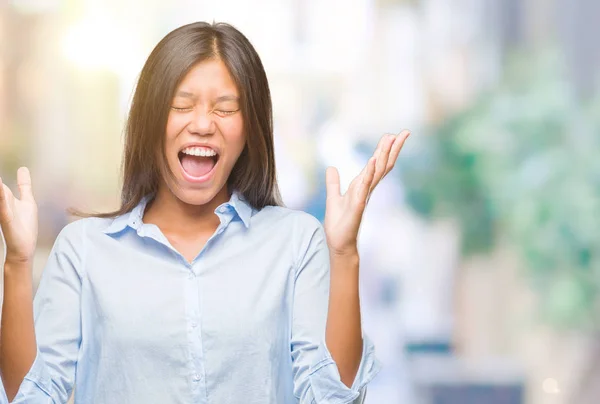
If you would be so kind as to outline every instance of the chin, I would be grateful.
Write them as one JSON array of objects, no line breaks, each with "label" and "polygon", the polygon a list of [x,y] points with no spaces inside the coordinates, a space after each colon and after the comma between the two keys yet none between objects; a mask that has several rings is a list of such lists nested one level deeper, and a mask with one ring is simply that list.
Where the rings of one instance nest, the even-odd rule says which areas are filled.
[{"label": "chin", "polygon": [[173,193],[180,201],[186,204],[191,205],[197,206],[206,205],[212,202],[220,193],[222,187],[218,189],[215,187],[210,187],[203,189],[179,189]]}]

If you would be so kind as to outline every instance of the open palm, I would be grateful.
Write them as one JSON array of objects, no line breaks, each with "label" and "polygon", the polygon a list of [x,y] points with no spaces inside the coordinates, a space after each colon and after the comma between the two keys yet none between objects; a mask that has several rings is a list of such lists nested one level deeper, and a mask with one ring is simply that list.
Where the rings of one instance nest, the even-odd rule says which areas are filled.
[{"label": "open palm", "polygon": [[5,246],[6,261],[24,262],[29,261],[33,258],[37,240],[38,232],[38,225],[37,206],[32,193],[31,178],[28,168],[23,167],[18,170],[17,177],[17,181],[20,195],[20,199],[16,198],[6,184],[3,184],[0,177],[0,226]]},{"label": "open palm", "polygon": [[340,192],[340,182],[338,170],[333,167],[329,167],[326,172],[326,182],[327,192],[325,221],[324,226],[330,253],[339,254],[354,253],[357,249],[357,242],[360,225],[365,208],[371,193],[377,185],[393,168],[403,145],[410,132],[405,130],[398,135],[385,135],[381,138],[373,155],[359,175],[353,180],[343,196]]}]

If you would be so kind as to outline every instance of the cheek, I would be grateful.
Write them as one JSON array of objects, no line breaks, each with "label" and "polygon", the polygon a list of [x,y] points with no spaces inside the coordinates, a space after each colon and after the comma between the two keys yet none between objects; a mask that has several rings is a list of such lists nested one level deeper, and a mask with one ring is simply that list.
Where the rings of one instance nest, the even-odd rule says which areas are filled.
[{"label": "cheek", "polygon": [[177,156],[174,151],[177,147],[176,139],[178,135],[181,131],[183,126],[180,118],[174,118],[170,115],[167,122],[165,134],[165,150],[168,164],[172,172],[177,168],[179,163]]},{"label": "cheek", "polygon": [[240,119],[228,123],[227,129],[224,133],[227,141],[233,150],[235,150],[240,153],[243,149],[245,145],[246,137],[244,132],[243,121]]},{"label": "cheek", "polygon": [[179,116],[171,113],[169,115],[166,127],[166,135],[167,141],[176,138],[177,136],[182,130],[186,125],[185,117],[180,114]]}]

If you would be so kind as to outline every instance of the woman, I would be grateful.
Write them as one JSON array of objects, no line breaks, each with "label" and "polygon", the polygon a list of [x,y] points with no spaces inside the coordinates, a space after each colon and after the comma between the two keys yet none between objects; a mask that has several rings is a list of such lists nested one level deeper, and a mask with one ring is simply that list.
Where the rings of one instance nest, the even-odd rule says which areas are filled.
[{"label": "woman", "polygon": [[342,197],[335,168],[327,169],[327,207],[324,227],[310,215],[282,207],[275,175],[271,102],[265,71],[252,45],[239,31],[226,24],[193,23],[172,31],[154,48],[141,73],[126,126],[121,209],[75,221],[64,228],[56,239],[32,306],[31,264],[37,237],[37,212],[27,168],[18,169],[19,200],[5,185],[0,186],[0,216],[6,247],[3,315],[0,334],[0,368],[8,399],[20,403],[65,403],[75,384],[75,403],[349,403],[357,399],[379,368],[372,345],[362,334],[359,303],[357,233],[369,193],[391,169],[409,132],[382,137],[372,158]]}]

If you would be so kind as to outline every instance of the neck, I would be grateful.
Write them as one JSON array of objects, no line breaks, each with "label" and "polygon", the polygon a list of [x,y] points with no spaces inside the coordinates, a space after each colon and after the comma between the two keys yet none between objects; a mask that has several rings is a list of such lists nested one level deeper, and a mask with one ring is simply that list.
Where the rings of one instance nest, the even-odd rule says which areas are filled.
[{"label": "neck", "polygon": [[163,233],[167,233],[179,235],[184,237],[189,236],[193,237],[201,234],[214,232],[220,223],[218,216],[214,213],[215,209],[220,205],[230,200],[230,196],[226,185],[219,192],[210,202],[202,205],[193,205],[185,203],[172,193],[168,187],[164,186],[159,188],[155,198],[149,203],[143,216],[144,223],[149,223],[157,225]]}]

